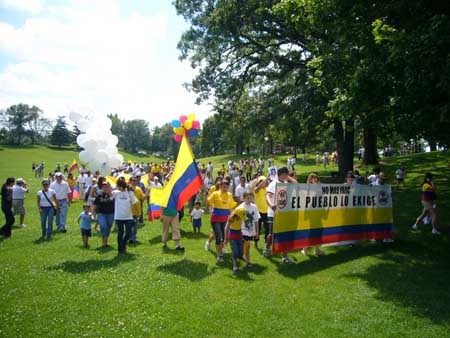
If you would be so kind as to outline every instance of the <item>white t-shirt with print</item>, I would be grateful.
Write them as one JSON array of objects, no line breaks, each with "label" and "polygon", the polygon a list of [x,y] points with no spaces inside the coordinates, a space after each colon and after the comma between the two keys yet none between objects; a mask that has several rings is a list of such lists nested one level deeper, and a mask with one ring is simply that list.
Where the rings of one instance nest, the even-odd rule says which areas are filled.
[{"label": "white t-shirt with print", "polygon": [[136,197],[132,191],[124,191],[115,190],[113,193],[115,203],[114,216],[114,220],[132,220],[133,218],[132,211],[132,207],[137,201]]},{"label": "white t-shirt with print", "polygon": [[[272,202],[273,205],[275,202],[275,201],[276,183],[281,183],[280,181],[276,181],[274,180],[268,185],[267,189],[267,193],[271,193],[273,194],[271,202]],[[267,216],[270,217],[274,217],[274,210],[270,207],[269,206]]]},{"label": "white t-shirt with print", "polygon": [[256,234],[256,224],[260,218],[260,214],[256,205],[253,203],[245,204],[247,203],[243,203],[238,207],[244,207],[246,210],[246,219],[243,223],[242,226],[242,234],[245,236],[255,236]]}]

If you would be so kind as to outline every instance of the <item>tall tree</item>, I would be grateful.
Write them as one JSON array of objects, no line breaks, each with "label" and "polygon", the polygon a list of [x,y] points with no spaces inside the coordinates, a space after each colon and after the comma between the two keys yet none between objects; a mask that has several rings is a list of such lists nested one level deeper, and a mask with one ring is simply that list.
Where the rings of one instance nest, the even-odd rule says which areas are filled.
[{"label": "tall tree", "polygon": [[123,132],[122,143],[125,150],[131,152],[136,153],[140,150],[146,150],[150,148],[151,140],[151,136],[148,127],[148,123],[144,120],[139,119],[135,119],[124,122],[123,127]]},{"label": "tall tree", "polygon": [[74,139],[73,135],[67,127],[64,116],[59,116],[57,119],[56,123],[50,135],[50,143],[59,147],[61,147],[65,145],[69,145],[73,143]]},{"label": "tall tree", "polygon": [[12,143],[21,144],[23,139],[27,134],[27,126],[33,119],[35,115],[36,111],[31,107],[26,104],[20,104],[11,106],[6,110],[6,114],[8,119],[9,129]]}]

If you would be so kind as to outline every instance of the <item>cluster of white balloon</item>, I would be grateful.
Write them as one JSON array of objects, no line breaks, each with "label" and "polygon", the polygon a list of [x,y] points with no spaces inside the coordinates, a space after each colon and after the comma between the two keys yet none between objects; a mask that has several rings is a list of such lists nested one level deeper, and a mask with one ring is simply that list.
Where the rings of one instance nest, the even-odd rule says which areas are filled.
[{"label": "cluster of white balloon", "polygon": [[79,158],[82,163],[88,163],[88,167],[93,171],[99,170],[102,174],[109,174],[112,168],[118,168],[124,161],[123,155],[119,154],[117,146],[118,142],[118,137],[112,134],[111,131],[112,122],[109,118],[105,117],[83,116],[82,114],[75,112],[71,112],[69,115],[69,119],[74,122],[81,133],[77,138],[77,144],[84,149],[79,154]]}]

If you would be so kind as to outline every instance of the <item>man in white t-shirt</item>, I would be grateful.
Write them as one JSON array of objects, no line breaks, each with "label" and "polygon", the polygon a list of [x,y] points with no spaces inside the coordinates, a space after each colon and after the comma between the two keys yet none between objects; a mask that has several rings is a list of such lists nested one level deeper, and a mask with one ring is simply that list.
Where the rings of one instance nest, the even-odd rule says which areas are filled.
[{"label": "man in white t-shirt", "polygon": [[86,180],[86,176],[85,172],[81,172],[80,170],[80,174],[78,178],[77,179],[78,186],[79,188],[80,200],[84,201],[85,199]]},{"label": "man in white t-shirt", "polygon": [[[277,172],[278,176],[278,180],[275,180],[270,183],[267,189],[266,200],[269,206],[268,213],[268,219],[267,221],[269,229],[269,235],[267,236],[265,248],[262,255],[267,256],[270,254],[270,249],[272,242],[272,235],[274,218],[277,207],[275,200],[276,184],[284,182],[285,183],[298,183],[294,178],[289,176],[289,171],[287,167],[280,167]],[[293,262],[287,255],[287,253],[282,253],[283,259],[283,263],[288,264],[293,264]]]},{"label": "man in white t-shirt", "polygon": [[207,172],[210,173],[211,178],[213,178],[213,167],[212,162],[209,162],[206,169]]},{"label": "man in white t-shirt", "polygon": [[92,180],[94,177],[91,173],[91,171],[87,171],[85,178],[85,182],[86,186],[87,187],[92,185]]},{"label": "man in white t-shirt", "polygon": [[380,169],[378,168],[376,168],[373,170],[373,174],[368,177],[369,185],[373,185],[377,182],[379,174],[380,174]]},{"label": "man in white t-shirt", "polygon": [[12,209],[14,213],[14,215],[19,215],[20,219],[20,221],[19,226],[23,228],[24,227],[25,227],[24,221],[25,213],[25,208],[24,203],[25,195],[28,191],[26,183],[23,179],[20,178],[16,180],[16,184],[13,186],[12,191]]},{"label": "man in white t-shirt", "polygon": [[237,203],[242,203],[244,199],[244,197],[243,199],[244,193],[250,193],[250,188],[249,184],[246,183],[246,180],[244,176],[242,176],[240,177],[239,186],[238,184],[235,190],[235,199]]},{"label": "man in white t-shirt", "polygon": [[71,191],[68,183],[63,180],[63,175],[61,172],[57,172],[55,175],[56,182],[51,183],[50,188],[55,191],[56,195],[56,199],[58,202],[58,206],[56,214],[56,221],[57,231],[64,233],[67,232],[66,227],[66,222],[68,209],[70,204],[69,197]]}]

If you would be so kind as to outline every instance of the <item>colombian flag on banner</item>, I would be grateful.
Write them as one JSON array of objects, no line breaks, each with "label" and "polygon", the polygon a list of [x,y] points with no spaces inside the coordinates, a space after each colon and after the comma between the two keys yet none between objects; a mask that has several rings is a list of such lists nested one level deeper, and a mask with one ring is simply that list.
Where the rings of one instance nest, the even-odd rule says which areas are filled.
[{"label": "colombian flag on banner", "polygon": [[69,173],[71,173],[78,169],[79,168],[77,163],[75,159],[74,159],[71,164],[69,169]]},{"label": "colombian flag on banner", "polygon": [[78,185],[75,185],[72,191],[72,198],[75,199],[79,200],[80,198],[79,190]]},{"label": "colombian flag on banner", "polygon": [[276,186],[275,200],[277,207],[275,215],[273,231],[273,253],[285,252],[322,244],[353,240],[378,239],[393,238],[393,222],[391,188],[387,185],[370,187],[365,185],[325,184],[289,184],[281,183]]},{"label": "colombian flag on banner", "polygon": [[151,197],[151,203],[164,207],[180,210],[191,197],[196,194],[203,184],[203,180],[198,167],[194,160],[193,152],[186,137],[183,137],[173,173],[170,179],[162,189],[152,188]]}]

